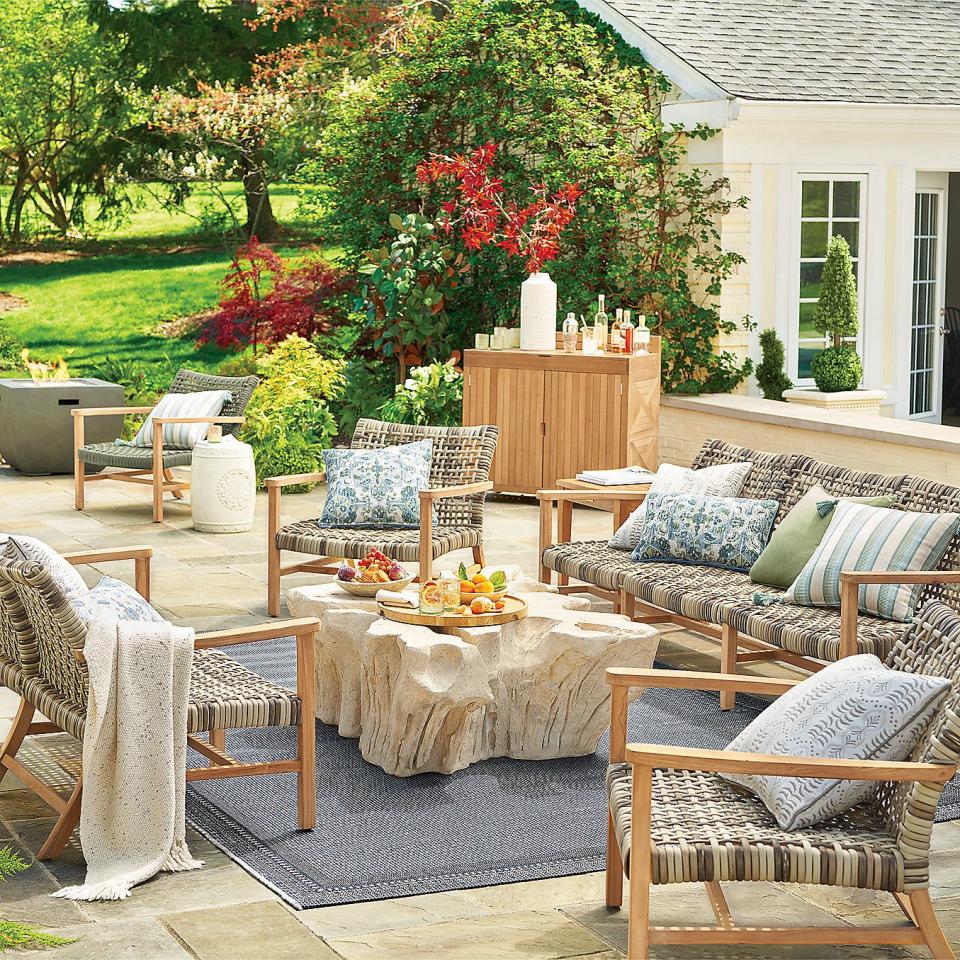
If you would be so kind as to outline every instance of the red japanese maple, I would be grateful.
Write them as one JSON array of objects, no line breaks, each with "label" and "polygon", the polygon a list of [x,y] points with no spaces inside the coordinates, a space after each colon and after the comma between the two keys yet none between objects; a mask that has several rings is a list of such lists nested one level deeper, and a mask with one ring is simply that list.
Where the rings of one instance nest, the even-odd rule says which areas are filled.
[{"label": "red japanese maple", "polygon": [[467,250],[477,250],[492,243],[514,256],[524,257],[529,272],[535,273],[560,253],[559,236],[576,215],[576,202],[583,192],[579,184],[569,183],[551,195],[544,183],[529,188],[534,199],[523,207],[504,197],[504,181],[491,174],[498,147],[490,142],[466,154],[452,156],[434,155],[417,166],[416,176],[419,182],[428,184],[451,178],[456,182],[456,197],[442,204],[438,224],[447,234],[457,230]]},{"label": "red japanese maple", "polygon": [[320,332],[328,332],[342,317],[341,296],[351,284],[344,273],[318,256],[310,257],[293,268],[278,254],[254,237],[238,250],[221,285],[226,295],[220,302],[219,309],[200,334],[197,345],[212,342],[225,349],[241,350],[251,345],[255,356],[260,346],[274,344],[294,333],[309,340]]}]

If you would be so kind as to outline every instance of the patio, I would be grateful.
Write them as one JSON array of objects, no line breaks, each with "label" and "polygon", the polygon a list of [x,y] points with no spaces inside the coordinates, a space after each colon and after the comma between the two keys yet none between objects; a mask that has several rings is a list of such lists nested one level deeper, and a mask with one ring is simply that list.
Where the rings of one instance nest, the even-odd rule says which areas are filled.
[{"label": "patio", "polygon": [[[118,903],[78,903],[47,898],[50,892],[83,876],[77,837],[58,861],[39,865],[0,888],[5,918],[27,920],[79,941],[52,953],[58,957],[95,957],[102,960],[134,955],[156,958],[242,958],[262,955],[265,941],[278,958],[501,957],[519,958],[618,957],[626,952],[626,911],[608,914],[603,905],[603,876],[599,873],[295,912],[203,838],[191,835],[193,853],[207,862],[201,874],[164,874],[138,889],[132,899]],[[90,510],[84,514],[73,510],[70,477],[28,478],[0,468],[3,529],[37,536],[62,551],[143,543],[154,545],[153,600],[163,614],[203,629],[248,625],[264,620],[266,496],[259,496],[254,530],[222,538],[193,532],[187,508],[171,507],[161,527],[148,522],[139,491],[96,484],[88,494]],[[887,894],[813,887],[726,884],[731,909],[745,921],[820,926],[841,922],[855,926],[897,921],[896,905]],[[487,504],[488,559],[519,564],[529,573],[536,572],[538,519],[533,502],[496,497]],[[935,829],[931,892],[947,936],[960,943],[960,825],[950,821]],[[34,853],[50,825],[50,811],[8,775],[0,787],[0,830],[12,844]],[[652,890],[652,913],[657,923],[711,923],[710,908],[698,885]],[[658,656],[673,667],[717,670],[715,645],[666,625]],[[824,947],[659,948],[654,956],[824,956]],[[574,535],[602,537],[610,528],[610,515],[577,508],[574,520]],[[316,516],[324,491],[285,498],[285,510],[292,519]],[[923,956],[922,949],[873,948],[872,956]],[[831,957],[864,956],[862,947],[829,947]],[[318,579],[309,575],[293,575],[284,582],[285,589]],[[14,697],[3,691],[4,727],[12,714]],[[64,737],[67,768],[78,747]],[[205,589],[201,600],[196,583],[202,575]]]}]

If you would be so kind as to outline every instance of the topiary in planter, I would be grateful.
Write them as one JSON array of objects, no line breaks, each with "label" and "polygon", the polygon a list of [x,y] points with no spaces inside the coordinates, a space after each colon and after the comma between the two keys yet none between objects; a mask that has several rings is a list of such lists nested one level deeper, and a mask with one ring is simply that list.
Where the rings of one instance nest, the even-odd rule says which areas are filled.
[{"label": "topiary in planter", "polygon": [[762,356],[762,361],[756,369],[756,379],[765,399],[783,401],[783,391],[793,388],[794,384],[785,372],[785,350],[783,342],[774,329],[765,329],[760,335],[759,339]]},{"label": "topiary in planter", "polygon": [[861,360],[855,350],[849,346],[834,346],[817,353],[811,361],[811,372],[817,387],[821,391],[827,393],[854,390],[859,385],[863,372]]}]

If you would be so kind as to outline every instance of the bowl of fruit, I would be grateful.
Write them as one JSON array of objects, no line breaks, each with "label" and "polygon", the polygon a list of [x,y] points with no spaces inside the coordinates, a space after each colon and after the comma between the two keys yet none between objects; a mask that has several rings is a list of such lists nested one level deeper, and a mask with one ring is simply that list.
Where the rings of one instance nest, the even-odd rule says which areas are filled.
[{"label": "bowl of fruit", "polygon": [[468,568],[460,564],[458,575],[460,582],[461,603],[469,606],[475,598],[485,598],[495,603],[501,601],[508,591],[506,577],[503,571],[495,571],[485,576],[478,564]]},{"label": "bowl of fruit", "polygon": [[337,571],[336,583],[348,593],[366,597],[374,597],[379,590],[400,591],[411,584],[414,577],[397,562],[376,549],[371,549],[365,557],[357,561],[344,560]]}]

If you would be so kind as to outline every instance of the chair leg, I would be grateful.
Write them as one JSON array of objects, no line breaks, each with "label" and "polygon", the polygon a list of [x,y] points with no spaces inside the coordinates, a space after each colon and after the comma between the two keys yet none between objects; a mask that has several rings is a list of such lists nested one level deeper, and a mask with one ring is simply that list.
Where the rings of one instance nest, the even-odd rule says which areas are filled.
[{"label": "chair leg", "polygon": [[298,774],[298,824],[301,830],[312,830],[316,825],[316,770],[315,683],[316,630],[297,636],[297,692],[301,702],[301,716],[297,731],[297,756],[300,763]]},{"label": "chair leg", "polygon": [[934,960],[955,960],[955,955],[942,929],[930,898],[928,890],[914,891],[909,896],[909,902],[914,914],[915,920],[924,938]]},{"label": "chair leg", "polygon": [[75,504],[75,510],[83,510],[85,505],[84,490],[84,465],[79,456],[79,452],[84,443],[84,422],[82,416],[75,416],[73,421],[74,435],[74,455],[73,459],[74,467]]},{"label": "chair leg", "polygon": [[69,840],[80,819],[81,812],[82,776],[77,782],[67,804],[37,855],[39,860],[50,860],[58,857]]},{"label": "chair leg", "polygon": [[482,545],[476,545],[472,549],[473,560],[475,564],[479,564],[481,568],[486,566],[483,547]]},{"label": "chair leg", "polygon": [[633,766],[633,789],[631,811],[631,860],[629,884],[630,895],[627,960],[648,960],[650,939],[649,897],[652,879],[651,846],[652,769]]},{"label": "chair leg", "polygon": [[211,746],[221,751],[221,752],[225,750],[225,730],[221,729],[215,729],[209,731],[208,739]]},{"label": "chair leg", "polygon": [[[737,645],[738,632],[728,624],[723,624],[721,638],[721,673],[732,675],[736,673],[738,644]],[[732,691],[722,691],[720,695],[720,710],[731,710],[735,705],[736,693]]]},{"label": "chair leg", "polygon": [[606,905],[608,909],[619,909],[622,905],[623,877],[623,863],[614,827],[612,814],[608,807],[608,827],[606,873]]},{"label": "chair leg", "polygon": [[36,709],[23,698],[21,698],[15,717],[0,752],[0,780],[1,782],[8,768],[2,763],[8,756],[14,758],[28,733]]},{"label": "chair leg", "polygon": [[163,519],[163,493],[164,469],[162,464],[163,456],[162,438],[163,434],[163,424],[154,423],[152,466],[153,522],[160,523]]},{"label": "chair leg", "polygon": [[[164,478],[167,482],[174,482],[175,478],[171,469],[165,468],[163,472]],[[183,492],[179,489],[174,489],[172,492],[173,497],[177,500],[183,500]]]},{"label": "chair leg", "polygon": [[268,519],[267,570],[268,588],[267,608],[269,616],[278,617],[280,613],[281,588],[280,584],[281,576],[280,568],[281,564],[281,551],[277,545],[277,535],[280,528],[281,512],[281,489],[273,487],[268,487]]}]

